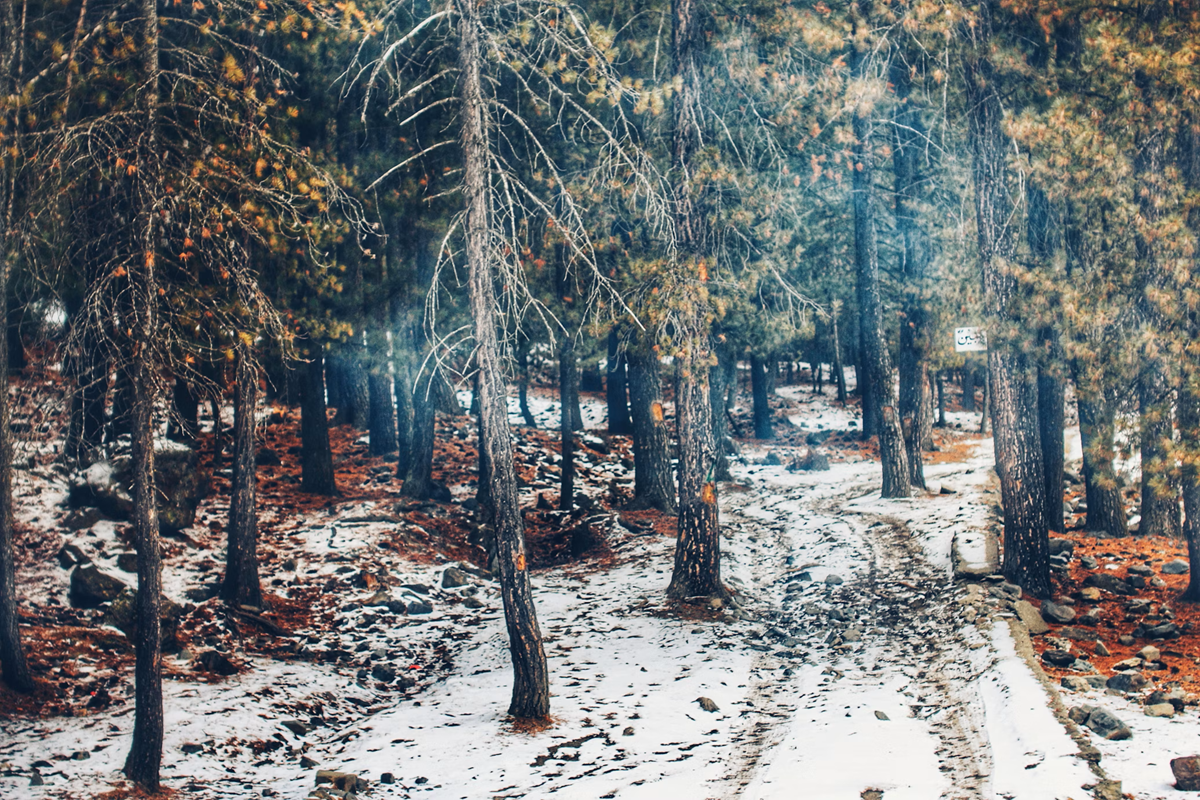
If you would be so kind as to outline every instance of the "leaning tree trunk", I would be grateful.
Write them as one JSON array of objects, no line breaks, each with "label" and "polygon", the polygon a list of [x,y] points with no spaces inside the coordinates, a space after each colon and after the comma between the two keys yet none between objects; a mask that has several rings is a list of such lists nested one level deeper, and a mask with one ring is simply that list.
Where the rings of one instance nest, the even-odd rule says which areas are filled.
[{"label": "leaning tree trunk", "polygon": [[328,428],[326,397],[325,363],[321,346],[313,344],[306,353],[307,362],[300,366],[304,373],[301,408],[301,489],[307,493],[331,496],[337,493]]},{"label": "leaning tree trunk", "polygon": [[[697,299],[679,311],[676,323],[676,364],[677,368],[676,425],[679,449],[678,470],[679,510],[675,562],[667,596],[677,598],[700,596],[724,597],[727,593],[720,579],[720,537],[717,489],[710,473],[714,450],[708,389],[709,325]],[[674,267],[691,273],[696,286],[707,280],[702,215],[696,205],[701,201],[692,183],[693,161],[700,148],[702,124],[700,56],[705,40],[701,24],[702,14],[695,0],[672,0],[672,70],[677,89],[672,105],[672,162],[674,181],[676,235],[683,262]]]},{"label": "leaning tree trunk", "polygon": [[465,234],[469,282],[469,299],[479,372],[481,447],[485,448],[492,473],[495,541],[514,677],[510,714],[517,718],[547,718],[549,711],[549,687],[547,663],[533,602],[517,487],[504,381],[497,335],[496,304],[493,269],[488,259],[493,228],[488,185],[488,142],[485,119],[487,109],[480,72],[485,55],[480,38],[480,22],[476,5],[469,0],[459,3],[461,122],[461,143],[463,155],[463,195],[466,202]]},{"label": "leaning tree trunk", "polygon": [[768,366],[771,362],[756,355],[751,355],[750,362],[753,415],[755,438],[762,439],[772,439],[774,435],[771,410],[769,400],[767,372]]},{"label": "leaning tree trunk", "polygon": [[225,574],[220,596],[231,604],[261,609],[263,602],[258,567],[258,527],[256,493],[256,416],[258,393],[258,378],[254,355],[249,346],[239,341],[235,351],[236,357],[233,484],[230,501]]},{"label": "leaning tree trunk", "polygon": [[991,325],[988,357],[990,405],[1004,519],[1003,575],[1035,597],[1048,597],[1051,591],[1045,509],[1045,489],[1037,415],[1036,377],[1019,340],[1021,332],[1013,307],[1018,287],[1011,268],[1016,256],[1014,220],[1016,207],[1005,162],[1010,143],[1003,129],[1000,77],[991,61],[992,16],[999,8],[1001,0],[982,0],[972,33],[974,47],[964,61],[969,115],[968,138],[972,147],[978,241],[985,299],[984,308]]},{"label": "leaning tree trunk", "polygon": [[608,334],[607,360],[605,380],[605,386],[608,415],[608,432],[614,435],[629,435],[632,431],[632,421],[630,415],[627,391],[627,361],[624,349],[620,345],[618,333],[615,327]]},{"label": "leaning tree trunk", "polygon": [[636,347],[629,352],[628,360],[631,413],[633,427],[632,446],[634,458],[634,497],[629,507],[633,509],[653,508],[672,514],[675,509],[668,435],[662,404],[660,366],[658,356],[648,348]]},{"label": "leaning tree trunk", "polygon": [[[882,470],[882,497],[889,498],[909,496],[911,490],[908,458],[896,403],[891,364],[884,332],[879,282],[878,248],[874,213],[873,154],[871,144],[870,108],[856,109],[853,118],[855,164],[852,171],[855,259],[863,374],[859,376],[863,386],[863,431],[868,437],[872,429],[878,432]],[[855,73],[861,76],[866,68],[864,54],[855,53]]]}]

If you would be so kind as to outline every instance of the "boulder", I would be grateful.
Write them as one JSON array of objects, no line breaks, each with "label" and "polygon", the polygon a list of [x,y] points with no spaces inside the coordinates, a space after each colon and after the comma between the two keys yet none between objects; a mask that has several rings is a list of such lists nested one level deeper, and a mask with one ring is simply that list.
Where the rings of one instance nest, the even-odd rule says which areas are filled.
[{"label": "boulder", "polygon": [[1072,555],[1075,547],[1075,542],[1071,540],[1058,538],[1050,538],[1049,543],[1048,552],[1050,556],[1056,556],[1061,554]]},{"label": "boulder", "polygon": [[1175,559],[1163,565],[1161,572],[1167,575],[1178,575],[1187,574],[1190,569],[1189,563],[1181,559]]},{"label": "boulder", "polygon": [[114,600],[126,587],[125,583],[103,572],[93,565],[78,566],[72,573],[70,580],[69,600],[72,606],[78,608],[95,608],[106,602]]},{"label": "boulder", "polygon": [[1161,656],[1161,652],[1159,648],[1151,645],[1147,645],[1140,650],[1137,656],[1147,662],[1156,662],[1160,660]]},{"label": "boulder", "polygon": [[1051,630],[1035,607],[1030,602],[1022,600],[1014,602],[1013,607],[1019,618],[1026,626],[1031,635],[1041,635]]},{"label": "boulder", "polygon": [[1074,620],[1076,613],[1073,608],[1047,600],[1042,603],[1041,610],[1041,615],[1047,622],[1051,622],[1057,624],[1065,624]]},{"label": "boulder", "polygon": [[361,792],[366,790],[369,785],[367,781],[359,778],[356,774],[342,772],[331,770],[318,770],[316,774],[316,785],[331,784],[334,788],[343,792]]},{"label": "boulder", "polygon": [[413,600],[407,604],[407,613],[410,615],[415,615],[430,614],[433,610],[432,606],[428,602],[421,600]]},{"label": "boulder", "polygon": [[1069,667],[1075,663],[1076,657],[1070,653],[1059,649],[1048,649],[1042,653],[1041,659],[1046,664],[1056,667],[1062,668]]},{"label": "boulder", "polygon": [[1175,706],[1167,701],[1162,703],[1148,704],[1144,707],[1145,715],[1151,717],[1163,717],[1168,718],[1174,716],[1176,711]]},{"label": "boulder", "polygon": [[826,455],[810,448],[804,451],[788,465],[788,470],[793,472],[800,471],[828,471],[830,467],[829,459]]},{"label": "boulder", "polygon": [[236,674],[237,668],[226,656],[214,650],[209,650],[199,655],[195,662],[197,670],[224,676]]},{"label": "boulder", "polygon": [[1200,792],[1200,754],[1171,759],[1170,765],[1176,781],[1176,788],[1181,791]]},{"label": "boulder", "polygon": [[1088,728],[1104,738],[1115,741],[1128,739],[1132,737],[1132,731],[1118,718],[1103,708],[1095,708],[1090,713],[1085,723]]},{"label": "boulder", "polygon": [[1127,583],[1113,575],[1105,573],[1096,573],[1088,576],[1084,581],[1084,587],[1095,587],[1114,594],[1125,595],[1130,595],[1134,592]]},{"label": "boulder", "polygon": [[[124,632],[131,641],[135,641],[137,636],[137,591],[126,587],[113,599],[102,620],[103,624],[111,625]],[[179,622],[184,612],[184,608],[163,595],[160,598],[160,618],[161,622],[160,637],[163,650],[169,652],[178,649],[177,635]]]},{"label": "boulder", "polygon": [[448,567],[443,573],[441,585],[445,589],[457,588],[468,585],[470,581],[466,573],[456,567]]},{"label": "boulder", "polygon": [[83,564],[90,563],[90,560],[77,545],[70,543],[65,543],[59,550],[56,556],[59,563],[62,568],[66,569]]},{"label": "boulder", "polygon": [[1158,640],[1174,638],[1179,636],[1178,626],[1174,623],[1169,622],[1145,629],[1144,635],[1146,639]]},{"label": "boulder", "polygon": [[1123,672],[1111,676],[1106,682],[1106,688],[1119,693],[1128,693],[1138,691],[1148,684],[1148,679],[1139,673],[1135,672]]},{"label": "boulder", "polygon": [[[209,474],[199,468],[199,457],[195,451],[177,442],[162,440],[155,443],[155,468],[160,530],[170,535],[192,526],[198,504],[208,493],[210,482]],[[67,502],[71,507],[94,506],[111,519],[128,520],[134,507],[130,491],[132,476],[132,461],[127,453],[93,464],[76,476],[69,490]]]}]

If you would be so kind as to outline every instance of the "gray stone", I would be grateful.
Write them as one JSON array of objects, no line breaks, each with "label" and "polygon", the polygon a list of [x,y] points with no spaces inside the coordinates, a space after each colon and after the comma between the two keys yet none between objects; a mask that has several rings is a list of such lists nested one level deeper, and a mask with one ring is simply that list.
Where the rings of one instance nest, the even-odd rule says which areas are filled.
[{"label": "gray stone", "polygon": [[1061,554],[1072,555],[1075,547],[1075,542],[1071,540],[1051,537],[1049,541],[1048,551],[1050,556],[1056,556]]},{"label": "gray stone", "polygon": [[1080,560],[1080,564],[1084,569],[1091,570],[1099,569],[1099,564],[1096,558],[1092,556],[1082,556]]},{"label": "gray stone", "polygon": [[1158,640],[1174,638],[1179,635],[1178,625],[1168,622],[1145,629],[1145,638],[1153,640]]},{"label": "gray stone", "polygon": [[1055,634],[1064,638],[1075,641],[1083,641],[1094,642],[1099,640],[1099,633],[1089,629],[1073,626],[1065,626],[1058,629]]},{"label": "gray stone", "polygon": [[415,600],[408,603],[407,612],[410,615],[432,614],[433,608],[431,604],[422,600]]},{"label": "gray stone", "polygon": [[1162,573],[1168,575],[1178,575],[1187,574],[1191,568],[1187,561],[1180,559],[1175,559],[1163,565],[1161,569]]},{"label": "gray stone", "polygon": [[782,466],[784,462],[781,454],[777,451],[770,451],[764,458],[761,463],[766,466]]},{"label": "gray stone", "polygon": [[704,711],[712,713],[719,711],[719,708],[713,700],[707,697],[701,696],[695,700]]},{"label": "gray stone", "polygon": [[1093,627],[1098,625],[1101,620],[1098,611],[1094,609],[1092,609],[1079,616],[1075,621],[1080,625]]},{"label": "gray stone", "polygon": [[1137,656],[1145,661],[1152,662],[1160,661],[1161,656],[1161,652],[1159,648],[1151,645],[1147,645],[1140,650]]},{"label": "gray stone", "polygon": [[316,784],[319,786],[323,784],[331,784],[334,788],[343,792],[361,792],[369,787],[368,782],[360,778],[356,774],[330,770],[318,770],[316,774]]},{"label": "gray stone", "polygon": [[380,783],[389,785],[394,784],[395,778],[393,774],[389,772],[383,772],[380,777]]},{"label": "gray stone", "polygon": [[1058,624],[1065,624],[1074,620],[1076,613],[1073,608],[1047,600],[1042,603],[1041,610],[1042,617],[1048,621]]},{"label": "gray stone", "polygon": [[298,736],[305,736],[311,729],[307,722],[296,719],[281,721],[281,725]]},{"label": "gray stone", "polygon": [[1080,692],[1090,690],[1092,687],[1090,682],[1085,678],[1081,676],[1064,676],[1060,682],[1061,686],[1070,690]]},{"label": "gray stone", "polygon": [[1030,602],[1023,600],[1019,600],[1013,603],[1013,608],[1019,618],[1025,625],[1031,635],[1040,635],[1048,632],[1050,628],[1034,606]]},{"label": "gray stone", "polygon": [[[136,641],[137,631],[137,591],[124,587],[117,597],[113,599],[102,619],[103,623],[120,629],[132,641]],[[163,650],[171,652],[178,648],[177,635],[179,622],[183,615],[184,609],[162,594],[160,600],[160,636]]]},{"label": "gray stone", "polygon": [[1174,716],[1176,711],[1175,706],[1167,701],[1162,703],[1149,704],[1144,707],[1144,712],[1146,716],[1153,717],[1163,717],[1168,718]]},{"label": "gray stone", "polygon": [[875,710],[874,714],[876,718],[882,721],[889,721],[890,718],[888,716],[885,712],[879,710]]},{"label": "gray stone", "polygon": [[1181,791],[1200,792],[1200,754],[1171,759],[1170,765],[1176,781],[1176,788]]},{"label": "gray stone", "polygon": [[1101,641],[1098,641],[1094,649],[1095,654],[1100,657],[1107,657],[1111,655],[1109,648]]},{"label": "gray stone", "polygon": [[71,574],[69,596],[71,606],[78,608],[95,608],[116,598],[126,587],[125,583],[101,571],[93,565],[84,565],[76,568]]},{"label": "gray stone", "polygon": [[137,573],[137,553],[119,553],[117,556],[117,565],[120,570],[129,573]]},{"label": "gray stone", "polygon": [[[198,504],[207,495],[210,485],[210,475],[200,468],[198,453],[175,442],[163,440],[155,443],[155,471],[160,529],[166,533],[175,533],[193,525]],[[129,455],[120,455],[108,460],[96,462],[75,477],[68,493],[68,504],[73,507],[94,506],[110,518],[122,520],[129,519],[133,506],[130,490],[132,475],[132,463]]]},{"label": "gray stone", "polygon": [[463,605],[468,608],[475,609],[483,608],[486,604],[475,596],[469,596],[463,599]]},{"label": "gray stone", "polygon": [[1107,573],[1096,573],[1088,576],[1084,581],[1084,586],[1093,586],[1111,593],[1121,595],[1131,595],[1133,591],[1128,584],[1115,576]]},{"label": "gray stone", "polygon": [[371,669],[371,676],[376,680],[385,683],[390,683],[395,680],[397,674],[395,669],[389,665],[377,664]]},{"label": "gray stone", "polygon": [[1068,711],[1068,718],[1078,724],[1084,724],[1087,720],[1095,707],[1088,705],[1083,705],[1070,708]]},{"label": "gray stone", "polygon": [[840,585],[844,583],[844,579],[837,575],[831,574],[826,577],[825,582],[826,586],[835,586]]},{"label": "gray stone", "polygon": [[237,673],[237,668],[226,656],[214,650],[210,650],[200,654],[195,661],[197,670],[212,673],[223,676],[229,676]]},{"label": "gray stone", "polygon": [[90,563],[90,559],[84,554],[81,548],[71,543],[65,543],[59,550],[56,556],[59,563],[62,568],[66,569],[83,564]]},{"label": "gray stone", "polygon": [[1089,728],[1102,737],[1109,740],[1124,740],[1132,737],[1132,731],[1116,716],[1102,708],[1095,708],[1090,713],[1085,724]]},{"label": "gray stone", "polygon": [[1136,672],[1123,672],[1114,675],[1108,678],[1105,685],[1107,689],[1123,694],[1138,691],[1146,685],[1148,681],[1144,676]]},{"label": "gray stone", "polygon": [[469,577],[462,570],[455,567],[449,567],[443,572],[442,581],[442,588],[449,589],[465,586],[469,584]]},{"label": "gray stone", "polygon": [[788,466],[788,470],[793,472],[800,471],[828,471],[830,468],[830,463],[828,457],[824,454],[811,449],[806,449],[795,459]]},{"label": "gray stone", "polygon": [[62,526],[70,530],[80,530],[90,528],[102,519],[102,515],[99,509],[94,507],[85,507],[71,510],[63,517]]},{"label": "gray stone", "polygon": [[1063,668],[1072,666],[1076,660],[1076,657],[1070,653],[1059,649],[1048,649],[1042,653],[1041,659],[1045,663],[1051,666]]},{"label": "gray stone", "polygon": [[1141,564],[1135,564],[1127,566],[1127,572],[1132,575],[1137,575],[1145,577],[1148,577],[1153,574],[1153,569],[1147,565]]}]

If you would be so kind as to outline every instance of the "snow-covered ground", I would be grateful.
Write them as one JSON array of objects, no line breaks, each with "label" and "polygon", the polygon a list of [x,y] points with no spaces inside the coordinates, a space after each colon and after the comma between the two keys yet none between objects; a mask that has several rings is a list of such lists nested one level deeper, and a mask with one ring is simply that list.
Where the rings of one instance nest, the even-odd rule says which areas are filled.
[{"label": "snow-covered ground", "polygon": [[[616,514],[597,515],[613,558],[603,565],[588,560],[534,574],[535,596],[550,665],[553,726],[536,734],[514,730],[505,719],[511,680],[502,610],[495,581],[471,573],[467,587],[440,589],[448,558],[418,564],[378,545],[399,531],[419,535],[414,523],[368,503],[313,513],[289,521],[286,546],[294,564],[276,591],[283,597],[300,582],[332,581],[349,567],[380,574],[392,600],[431,600],[432,613],[394,617],[374,605],[380,589],[369,584],[328,602],[329,615],[294,637],[302,653],[346,654],[347,658],[277,660],[235,652],[248,668],[230,678],[167,680],[164,781],[189,797],[309,796],[317,768],[355,773],[370,783],[368,796],[406,798],[729,798],[855,800],[871,789],[887,800],[945,798],[1083,799],[1099,780],[1053,706],[1056,691],[1038,678],[1023,630],[985,580],[954,578],[995,569],[995,489],[989,440],[979,440],[967,462],[929,466],[930,493],[903,500],[880,500],[877,463],[852,459],[824,472],[795,472],[761,463],[767,451],[747,446],[722,494],[722,571],[736,599],[717,612],[682,615],[665,604],[674,540]],[[111,708],[77,717],[0,719],[0,798],[89,798],[117,782],[133,724],[128,687]],[[1126,701],[1091,692],[1084,702],[1110,705],[1136,732],[1129,742],[1098,741],[1103,772],[1140,800],[1170,796],[1168,758],[1200,748],[1194,710],[1172,721],[1146,718]],[[795,404],[789,419],[806,430],[847,430],[860,424],[855,411],[787,386],[779,394]],[[53,526],[65,484],[60,475],[22,472],[20,516],[26,521]],[[51,565],[30,580],[30,592],[65,592],[65,574]],[[413,678],[402,694],[374,681],[373,668]],[[531,394],[535,417],[548,428],[556,424],[557,406]],[[168,671],[186,679],[194,652],[168,659]],[[603,406],[584,402],[589,428],[603,424]],[[188,581],[168,574],[167,593],[182,594]],[[963,429],[976,430],[978,415],[961,415]],[[595,465],[621,478],[616,462]],[[526,500],[551,482],[526,487]]]}]

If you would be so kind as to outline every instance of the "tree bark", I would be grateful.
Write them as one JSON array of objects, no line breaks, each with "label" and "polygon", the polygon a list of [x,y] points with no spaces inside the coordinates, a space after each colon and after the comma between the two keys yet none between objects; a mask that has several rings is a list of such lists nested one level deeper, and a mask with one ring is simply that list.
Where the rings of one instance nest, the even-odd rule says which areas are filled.
[{"label": "tree bark", "polygon": [[838,320],[840,301],[835,301],[831,314],[831,325],[833,340],[833,366],[837,395],[837,402],[844,406],[848,400],[845,373],[842,357]]},{"label": "tree bark", "polygon": [[427,362],[422,373],[414,383],[412,403],[413,411],[412,442],[408,472],[401,490],[402,496],[419,500],[429,500],[434,494],[433,469],[433,460],[436,431],[436,413],[433,383],[438,378],[435,366]]},{"label": "tree bark", "polygon": [[709,392],[715,449],[714,478],[717,482],[733,480],[730,469],[729,456],[735,452],[729,433],[727,403],[729,391],[729,365],[735,358],[728,345],[717,345],[714,349],[716,363],[709,368]]},{"label": "tree bark", "polygon": [[233,472],[233,483],[230,501],[225,574],[220,597],[236,606],[262,608],[263,602],[258,569],[258,534],[256,488],[256,414],[258,399],[258,375],[253,352],[246,344],[239,342],[235,349],[236,367]]},{"label": "tree bark", "polygon": [[673,514],[675,509],[668,435],[662,404],[660,366],[657,355],[646,348],[638,347],[630,350],[628,357],[629,384],[633,430],[632,442],[635,468],[634,485],[634,497],[629,507],[633,509],[650,508]]},{"label": "tree bark", "polygon": [[371,455],[380,456],[395,453],[398,447],[395,412],[396,406],[392,394],[393,378],[382,369],[376,369],[368,374],[369,406],[369,450]]},{"label": "tree bark", "polygon": [[1183,499],[1185,516],[1183,526],[1183,532],[1187,544],[1189,564],[1189,585],[1179,599],[1191,602],[1200,602],[1200,464],[1194,454],[1200,450],[1200,395],[1193,376],[1186,376],[1180,393],[1179,418],[1182,446],[1192,455],[1183,459],[1181,474]]},{"label": "tree bark", "polygon": [[[882,469],[882,497],[908,497],[911,491],[911,479],[892,378],[892,370],[883,325],[879,280],[878,248],[874,213],[873,154],[871,144],[870,108],[860,108],[855,111],[852,124],[855,137],[854,152],[855,163],[852,171],[855,261],[860,324],[860,339],[863,367],[859,377],[863,385],[863,436],[871,435],[870,431],[878,431]],[[854,74],[861,76],[865,73],[865,54],[856,51],[854,57]]]},{"label": "tree bark", "polygon": [[608,432],[614,435],[629,435],[633,432],[627,393],[627,362],[625,352],[620,346],[618,333],[615,327],[608,334],[607,363],[605,385],[608,414]]},{"label": "tree bark", "polygon": [[306,354],[307,363],[300,366],[304,373],[301,413],[301,440],[302,490],[307,493],[331,496],[337,493],[328,429],[328,421],[325,398],[326,386],[323,352],[319,344],[311,344]]},{"label": "tree bark", "polygon": [[751,355],[750,362],[753,414],[753,419],[755,438],[767,440],[774,438],[774,432],[772,422],[772,414],[769,402],[767,372],[769,361],[755,355]]},{"label": "tree bark", "polygon": [[531,428],[537,428],[536,420],[530,409],[528,398],[528,392],[530,380],[529,351],[529,339],[522,334],[519,338],[516,352],[518,368],[518,392],[519,408],[525,425]]},{"label": "tree bark", "polygon": [[463,195],[466,202],[465,230],[470,303],[479,372],[480,420],[482,440],[492,472],[495,540],[514,676],[510,714],[517,718],[547,718],[550,706],[547,662],[534,607],[517,489],[505,387],[498,343],[493,269],[488,259],[489,243],[494,233],[488,190],[488,134],[485,120],[487,111],[481,76],[484,55],[480,38],[478,11],[473,1],[458,2],[460,41],[460,114],[463,161]]},{"label": "tree bark", "polygon": [[368,376],[363,366],[359,345],[351,347],[351,352],[344,353],[340,356],[338,373],[341,384],[340,389],[341,403],[334,424],[349,424],[359,430],[368,430],[370,418],[370,394]]},{"label": "tree bark", "polygon": [[168,437],[190,447],[195,445],[199,429],[198,417],[200,404],[200,399],[193,390],[190,382],[178,376],[175,380],[172,398],[172,414],[168,428]]},{"label": "tree bark", "polygon": [[408,330],[402,325],[397,330],[395,338],[393,388],[396,410],[397,432],[397,451],[398,455],[396,472],[397,478],[403,480],[408,472],[412,457],[413,441],[413,410],[412,345]]},{"label": "tree bark", "polygon": [[[1038,397],[1038,416],[1046,496],[1047,529],[1062,532],[1064,521],[1063,486],[1064,474],[1065,387],[1062,376],[1062,354],[1057,331],[1049,325],[1039,332],[1039,354],[1037,383]],[[1031,185],[1027,191],[1028,209],[1027,240],[1037,267],[1047,272],[1055,250],[1055,239],[1050,200],[1040,188]]]},{"label": "tree bark", "polygon": [[1110,401],[1089,395],[1100,389],[1082,383],[1077,376],[1076,382],[1078,394],[1077,402],[1083,457],[1083,470],[1086,509],[1085,530],[1103,532],[1111,537],[1120,538],[1128,535],[1127,518],[1119,479],[1114,468],[1115,452],[1114,444],[1115,414]]},{"label": "tree bark", "polygon": [[574,477],[575,473],[574,452],[575,447],[574,428],[571,410],[578,402],[575,393],[575,349],[573,336],[565,334],[560,345],[559,353],[560,389],[560,493],[559,506],[560,510],[571,511],[574,501]]},{"label": "tree bark", "polygon": [[1001,0],[982,0],[971,32],[972,46],[964,60],[969,117],[968,138],[972,148],[978,238],[986,311],[991,327],[988,357],[990,402],[997,464],[1000,479],[1004,522],[1003,576],[1035,597],[1048,597],[1051,591],[1045,511],[1045,488],[1037,414],[1036,379],[1019,343],[1020,329],[1012,307],[1018,289],[1011,268],[1015,255],[1014,205],[1005,158],[1011,146],[1003,129],[1003,110],[1000,98],[1001,80],[991,60],[993,14],[999,9]]}]

